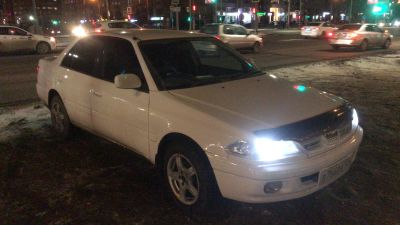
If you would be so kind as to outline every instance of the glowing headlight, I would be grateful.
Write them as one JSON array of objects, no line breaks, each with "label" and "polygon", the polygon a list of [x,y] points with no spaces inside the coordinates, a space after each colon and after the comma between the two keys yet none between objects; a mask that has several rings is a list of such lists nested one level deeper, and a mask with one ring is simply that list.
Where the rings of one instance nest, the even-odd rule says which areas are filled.
[{"label": "glowing headlight", "polygon": [[266,161],[273,161],[286,158],[291,156],[292,155],[298,153],[299,151],[294,142],[290,141],[277,141],[271,140],[267,138],[256,138],[254,141],[254,150],[257,155],[259,160]]},{"label": "glowing headlight", "polygon": [[357,113],[355,109],[353,109],[352,118],[352,125],[354,126],[358,126],[359,122],[358,114]]},{"label": "glowing headlight", "polygon": [[287,158],[299,152],[298,148],[297,148],[295,143],[291,141],[276,141],[266,138],[256,138],[252,144],[251,144],[246,141],[239,141],[232,144],[227,147],[230,152],[234,154],[242,157],[249,156],[253,156],[259,160],[264,161],[273,161],[282,159]]},{"label": "glowing headlight", "polygon": [[72,29],[72,34],[78,37],[83,37],[87,35],[87,33],[83,27],[81,26],[77,26]]}]

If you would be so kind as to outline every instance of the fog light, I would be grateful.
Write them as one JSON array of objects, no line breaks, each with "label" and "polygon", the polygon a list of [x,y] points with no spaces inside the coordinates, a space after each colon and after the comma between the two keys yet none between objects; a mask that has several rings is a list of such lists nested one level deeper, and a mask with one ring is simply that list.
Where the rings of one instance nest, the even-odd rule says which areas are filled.
[{"label": "fog light", "polygon": [[270,193],[275,193],[279,191],[282,187],[282,182],[280,181],[275,181],[273,182],[269,182],[265,184],[264,188],[264,192],[269,194]]}]

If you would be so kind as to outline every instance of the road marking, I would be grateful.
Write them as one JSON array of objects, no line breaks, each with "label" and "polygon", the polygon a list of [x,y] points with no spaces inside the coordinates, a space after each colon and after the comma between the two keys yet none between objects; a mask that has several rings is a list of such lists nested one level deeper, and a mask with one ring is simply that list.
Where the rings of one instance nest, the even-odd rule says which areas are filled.
[{"label": "road marking", "polygon": [[279,42],[284,42],[297,41],[307,41],[307,39],[286,39],[284,40],[279,40]]}]

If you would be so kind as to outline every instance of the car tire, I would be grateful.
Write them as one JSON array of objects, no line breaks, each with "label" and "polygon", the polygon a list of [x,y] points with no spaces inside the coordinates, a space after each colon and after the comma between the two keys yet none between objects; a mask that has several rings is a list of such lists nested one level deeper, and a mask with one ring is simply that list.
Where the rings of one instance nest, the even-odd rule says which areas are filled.
[{"label": "car tire", "polygon": [[360,51],[366,51],[368,49],[369,45],[368,40],[367,41],[366,39],[362,41],[358,48],[359,48]]},{"label": "car tire", "polygon": [[382,46],[383,49],[388,49],[390,47],[391,43],[391,39],[386,39],[383,45]]},{"label": "car tire", "polygon": [[36,52],[39,54],[46,54],[50,52],[51,48],[49,44],[45,42],[39,42],[36,47]]},{"label": "car tire", "polygon": [[58,137],[63,140],[68,139],[70,136],[72,128],[72,125],[67,112],[63,103],[60,97],[61,96],[56,95],[51,98],[51,100],[49,106],[51,115],[51,119],[52,127]]},{"label": "car tire", "polygon": [[167,145],[163,161],[163,171],[162,171],[164,183],[167,188],[169,195],[177,205],[180,208],[187,213],[203,213],[217,202],[221,198],[219,192],[212,169],[206,156],[199,151],[204,151],[194,144],[189,142],[179,143],[175,142]]},{"label": "car tire", "polygon": [[259,53],[261,50],[261,44],[259,42],[255,42],[253,45],[252,49],[254,53]]},{"label": "car tire", "polygon": [[340,48],[340,46],[336,45],[331,45],[331,47],[335,50],[339,50]]}]

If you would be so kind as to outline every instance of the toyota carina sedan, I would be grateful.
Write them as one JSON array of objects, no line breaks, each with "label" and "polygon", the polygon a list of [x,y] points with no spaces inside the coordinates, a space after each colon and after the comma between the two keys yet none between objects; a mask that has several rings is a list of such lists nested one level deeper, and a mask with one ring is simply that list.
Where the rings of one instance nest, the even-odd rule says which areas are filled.
[{"label": "toyota carina sedan", "polygon": [[256,66],[219,40],[207,35],[173,31],[151,30],[136,30],[122,33],[109,33],[93,34],[75,41],[57,57],[40,60],[36,88],[40,99],[49,106],[54,130],[63,138],[67,138],[76,126],[115,142],[142,155],[159,168],[163,175],[165,187],[178,205],[186,210],[203,210],[220,196],[238,201],[252,203],[264,203],[298,198],[317,191],[335,181],[349,169],[356,156],[364,132],[359,125],[356,108],[342,98],[299,84],[294,84],[258,70]]}]

